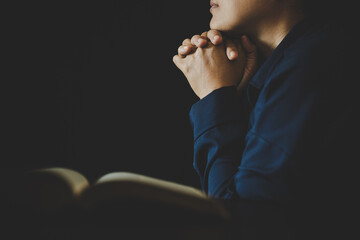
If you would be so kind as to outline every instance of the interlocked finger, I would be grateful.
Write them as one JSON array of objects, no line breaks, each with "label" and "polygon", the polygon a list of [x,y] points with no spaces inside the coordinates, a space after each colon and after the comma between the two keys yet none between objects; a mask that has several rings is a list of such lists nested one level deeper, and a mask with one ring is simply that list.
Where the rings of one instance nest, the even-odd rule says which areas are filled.
[{"label": "interlocked finger", "polygon": [[202,35],[194,35],[191,39],[191,43],[197,47],[200,47],[201,48],[206,46],[207,44],[207,38],[205,37],[200,36]]},{"label": "interlocked finger", "polygon": [[190,39],[188,38],[184,40],[183,39],[182,45],[191,45],[192,44]]},{"label": "interlocked finger", "polygon": [[207,34],[208,40],[209,38],[211,42],[215,45],[221,44],[223,42],[223,38],[221,33],[217,30],[214,30],[212,29],[208,31]]},{"label": "interlocked finger", "polygon": [[195,50],[195,46],[193,46],[190,39],[189,38],[185,39],[182,43],[182,44],[178,49],[178,55],[181,57],[185,57],[190,54]]}]

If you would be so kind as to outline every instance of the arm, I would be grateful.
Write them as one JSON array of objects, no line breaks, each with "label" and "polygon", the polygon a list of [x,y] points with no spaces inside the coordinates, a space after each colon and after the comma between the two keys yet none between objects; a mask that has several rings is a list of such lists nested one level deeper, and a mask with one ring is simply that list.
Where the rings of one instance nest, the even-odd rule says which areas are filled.
[{"label": "arm", "polygon": [[205,48],[209,41],[214,45],[224,44],[227,57],[230,61],[236,61],[239,57],[241,62],[242,60],[243,62],[244,73],[237,88],[240,93],[244,89],[248,82],[255,73],[258,68],[258,55],[256,46],[252,43],[246,35],[244,35],[239,39],[224,39],[220,31],[212,29],[207,32],[204,32],[200,35],[195,35],[190,39],[185,39],[182,44],[178,49],[178,57],[184,58],[189,55],[195,52],[197,48]]},{"label": "arm", "polygon": [[[236,99],[235,89],[223,88],[213,92],[194,105],[191,110],[190,115],[195,135],[194,154],[194,166],[200,176],[203,189],[210,195],[218,198],[227,199],[240,198],[265,201],[287,202],[293,191],[299,192],[312,191],[319,192],[319,174],[324,174],[327,165],[322,158],[322,139],[327,127],[329,104],[332,105],[329,90],[322,79],[331,80],[323,75],[325,71],[306,59],[302,62],[288,60],[283,62],[269,78],[262,89],[257,89],[250,84],[248,90],[255,90],[257,99],[256,103],[249,116],[246,108],[245,99]],[[250,117],[249,124],[244,119]],[[315,195],[299,194],[307,197]]]},{"label": "arm", "polygon": [[[234,198],[239,197],[247,199],[286,201],[288,196],[310,199],[314,199],[316,195],[323,194],[325,188],[331,189],[331,183],[343,182],[336,168],[343,169],[344,159],[338,159],[337,156],[343,156],[341,150],[325,148],[327,139],[332,134],[331,129],[344,128],[336,121],[345,105],[346,101],[338,96],[350,85],[339,81],[341,67],[337,65],[338,56],[329,50],[333,44],[325,44],[312,36],[286,48],[286,52],[278,50],[277,58],[272,58],[270,67],[262,67],[247,88],[248,99],[236,99],[233,87],[223,87],[213,91],[194,105],[191,110],[190,115],[195,136],[194,143],[194,166],[200,176],[203,189],[211,195],[221,198]],[[252,107],[251,114],[246,109],[246,104],[248,100]],[[267,79],[260,85],[258,79]],[[243,120],[249,118],[249,125]],[[347,138],[339,140],[347,143]],[[188,78],[189,82],[197,79]],[[191,60],[188,55],[185,59]]]},{"label": "arm", "polygon": [[246,101],[242,101],[238,95],[235,87],[224,87],[213,92],[192,106],[190,113],[191,124],[194,132],[194,167],[200,177],[202,189],[210,195],[223,198],[232,198],[235,190],[230,185],[239,165],[244,147],[244,136],[246,132],[247,120],[246,106],[241,104]]},{"label": "arm", "polygon": [[[240,147],[242,139],[240,135],[244,133],[243,126],[245,125],[242,121],[247,121],[247,117],[242,116],[240,111],[245,108],[239,107],[237,90],[239,90],[241,86],[245,86],[250,78],[250,74],[254,72],[256,64],[244,65],[245,59],[249,59],[256,63],[256,47],[250,43],[247,38],[243,38],[243,42],[251,51],[242,52],[242,48],[238,48],[238,58],[231,61],[227,60],[228,55],[225,50],[224,45],[218,42],[215,46],[211,41],[204,46],[197,48],[192,47],[194,53],[187,55],[177,55],[173,57],[174,62],[185,75],[194,91],[202,100],[193,106],[192,117],[191,117],[195,135],[195,165],[201,178],[203,189],[207,191],[207,182],[216,179],[222,182],[214,182],[215,188],[220,190],[229,180],[228,176],[232,177],[241,157],[241,148]],[[212,160],[219,160],[217,150],[227,154],[219,161]],[[206,158],[210,160],[206,163],[202,162],[196,160]],[[254,56],[254,59],[248,58],[249,54]],[[206,166],[206,169],[202,169],[201,166]],[[212,177],[208,177],[210,171]],[[215,153],[211,147],[216,149]],[[225,139],[225,143],[220,141]]]}]

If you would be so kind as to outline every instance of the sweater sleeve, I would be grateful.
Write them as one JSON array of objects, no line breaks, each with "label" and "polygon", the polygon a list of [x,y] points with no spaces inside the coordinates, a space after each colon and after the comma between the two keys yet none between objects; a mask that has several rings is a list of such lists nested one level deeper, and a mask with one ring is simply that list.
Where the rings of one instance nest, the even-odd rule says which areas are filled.
[{"label": "sweater sleeve", "polygon": [[[190,112],[190,118],[194,134],[194,167],[199,175],[203,190],[210,195],[222,199],[231,199],[238,198],[263,201],[286,202],[303,199],[324,199],[334,195],[331,183],[343,182],[339,169],[345,166],[343,156],[349,149],[344,127],[349,124],[344,116],[349,102],[348,92],[352,85],[351,80],[344,77],[346,67],[341,62],[346,55],[341,49],[336,50],[332,48],[336,42],[327,26],[317,25],[309,27],[305,22],[290,33],[263,64],[249,83],[245,94],[239,95],[234,87],[226,87],[215,90],[193,106]],[[348,171],[342,168],[341,172]]]},{"label": "sweater sleeve", "polygon": [[190,119],[194,134],[194,167],[200,177],[202,189],[210,195],[216,197],[220,197],[227,200],[233,196],[234,191],[231,185],[233,176],[237,172],[237,168],[240,163],[244,142],[245,129],[244,128],[246,117],[242,117],[242,112],[241,101],[235,87],[224,87],[214,91],[193,105],[190,112]]},{"label": "sweater sleeve", "polygon": [[[221,88],[214,91],[194,105],[189,113],[194,133],[194,167],[200,177],[203,190],[213,197],[224,199],[242,198],[263,201],[287,202],[293,193],[289,191],[300,191],[299,184],[307,188],[317,181],[316,177],[323,167],[322,146],[330,117],[330,107],[335,100],[331,97],[334,91],[331,86],[334,81],[329,77],[324,76],[324,69],[327,65],[314,64],[306,59],[290,58],[280,64],[268,79],[267,84],[260,90],[255,104],[249,112],[245,111],[247,100],[252,97],[248,94],[241,100],[234,87]],[[326,79],[328,84],[323,84]]]}]

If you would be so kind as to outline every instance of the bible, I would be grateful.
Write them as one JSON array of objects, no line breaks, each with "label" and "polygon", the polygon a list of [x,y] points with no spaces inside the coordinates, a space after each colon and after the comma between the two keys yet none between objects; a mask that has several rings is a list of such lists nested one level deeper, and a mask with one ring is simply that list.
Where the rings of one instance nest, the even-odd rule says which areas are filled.
[{"label": "bible", "polygon": [[114,209],[121,209],[121,216],[126,211],[134,213],[138,209],[143,209],[140,211],[152,211],[153,216],[161,211],[171,213],[175,208],[177,212],[189,212],[204,216],[209,216],[221,219],[225,219],[229,218],[229,213],[223,204],[216,199],[209,196],[200,190],[192,187],[177,183],[130,172],[113,172],[104,175],[92,184],[90,184],[87,178],[79,172],[71,169],[63,168],[45,168],[31,171],[25,174],[17,183],[10,192],[17,205],[23,207],[34,209],[39,212],[48,213],[59,211],[66,208],[77,209],[84,211],[91,211],[94,209],[99,209],[104,210],[107,205],[107,211],[114,212]]}]

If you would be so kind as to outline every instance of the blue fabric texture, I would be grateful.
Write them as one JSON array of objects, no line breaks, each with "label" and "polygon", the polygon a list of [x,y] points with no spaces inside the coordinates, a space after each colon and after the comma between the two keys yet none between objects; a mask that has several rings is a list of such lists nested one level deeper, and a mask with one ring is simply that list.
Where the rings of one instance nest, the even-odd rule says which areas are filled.
[{"label": "blue fabric texture", "polygon": [[270,57],[265,60],[243,93],[238,93],[235,87],[224,87],[216,90],[194,104],[190,111],[190,120],[194,135],[194,167],[200,177],[202,189],[211,196],[223,199],[235,199],[239,198],[263,201],[288,202],[298,197],[314,193],[319,194],[332,183],[326,181],[334,175],[333,171],[336,164],[336,154],[331,152],[331,143],[345,140],[337,138],[337,133],[344,123],[342,116],[346,114],[346,105],[349,100],[339,95],[345,95],[347,84],[343,78],[341,65],[342,53],[341,48],[335,48],[331,25],[302,21],[293,28],[274,51]]}]

